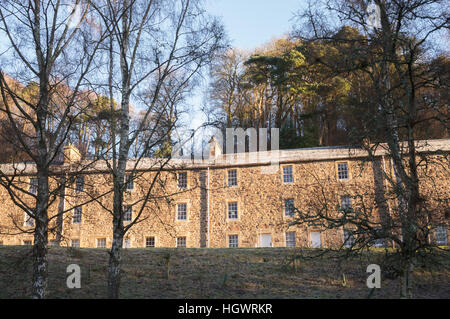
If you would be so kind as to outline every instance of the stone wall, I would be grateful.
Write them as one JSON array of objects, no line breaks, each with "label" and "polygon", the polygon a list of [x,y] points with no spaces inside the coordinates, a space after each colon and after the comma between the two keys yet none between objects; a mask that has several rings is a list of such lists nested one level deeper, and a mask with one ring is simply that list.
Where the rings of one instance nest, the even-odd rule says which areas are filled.
[{"label": "stone wall", "polygon": [[[321,247],[336,247],[343,243],[343,229],[325,231],[317,227],[299,226],[288,226],[294,219],[285,216],[284,200],[293,199],[295,207],[300,210],[316,209],[325,204],[337,211],[341,196],[352,196],[352,206],[370,213],[374,220],[381,220],[384,214],[389,214],[396,203],[384,197],[388,188],[384,173],[389,177],[393,176],[392,165],[386,157],[379,156],[375,162],[364,162],[361,157],[343,156],[344,149],[339,156],[331,156],[315,160],[293,156],[284,158],[278,170],[269,173],[261,168],[266,164],[240,162],[236,164],[212,163],[205,165],[189,165],[162,172],[154,183],[156,172],[144,169],[134,175],[134,189],[126,192],[124,199],[125,205],[133,205],[133,218],[141,212],[140,222],[134,225],[126,235],[132,248],[145,248],[147,237],[155,237],[155,247],[177,247],[177,237],[186,237],[186,246],[192,248],[206,247],[215,248],[229,247],[229,235],[238,235],[238,247],[260,247],[260,235],[270,235],[270,246],[277,247],[286,247],[286,232],[296,232],[296,246],[311,247],[311,232],[320,232]],[[64,213],[61,245],[71,245],[72,241],[79,240],[81,247],[97,247],[98,239],[106,239],[106,247],[110,247],[112,242],[112,180],[110,174],[91,171],[84,174],[84,188],[82,192],[76,192],[74,181],[66,186],[64,199]],[[436,209],[435,222],[440,225],[446,225],[448,235],[448,203],[434,201],[433,198],[449,198],[449,166],[447,155],[433,156],[434,164],[423,168],[420,173],[424,181],[421,191],[427,203]],[[32,240],[33,235],[19,231],[15,225],[23,226],[23,213],[12,201],[4,188],[0,188],[0,243],[7,245],[23,245],[25,240]],[[338,180],[338,162],[348,164],[349,179]],[[187,172],[188,181],[186,190],[177,188],[177,177],[178,172]],[[187,221],[177,221],[177,205],[181,203],[187,204]],[[80,224],[73,224],[73,207],[84,203],[82,207],[82,219]],[[235,220],[228,218],[228,203],[237,203],[239,217]],[[292,166],[293,183],[283,183],[283,170],[284,166]],[[237,170],[237,186],[228,187],[228,170]],[[61,207],[57,198],[50,208],[50,215],[54,216]],[[141,201],[149,191],[152,184],[148,203],[142,208]],[[49,234],[49,240],[56,240],[56,232]],[[56,217],[51,224],[56,230]],[[21,180],[27,182],[29,177],[23,176]],[[27,232],[32,227],[20,227]]]}]

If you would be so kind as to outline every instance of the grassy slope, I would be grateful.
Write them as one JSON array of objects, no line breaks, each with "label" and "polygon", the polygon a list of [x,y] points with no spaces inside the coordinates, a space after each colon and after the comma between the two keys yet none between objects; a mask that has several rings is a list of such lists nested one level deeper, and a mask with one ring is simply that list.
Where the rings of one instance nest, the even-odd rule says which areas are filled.
[{"label": "grassy slope", "polygon": [[[121,298],[319,298],[367,298],[369,291],[365,284],[368,275],[366,269],[367,265],[378,262],[381,252],[375,252],[345,261],[339,267],[337,262],[329,257],[300,261],[296,270],[289,259],[300,251],[294,249],[218,249],[214,250],[198,249],[133,249],[124,251]],[[51,247],[49,253],[49,298],[104,298],[106,294],[106,269],[108,254],[106,250],[88,249],[70,249],[58,247]],[[0,246],[0,298],[27,298],[30,294],[31,268],[31,248],[26,246],[10,247]],[[446,253],[441,258],[445,266],[430,272],[419,268],[415,272],[415,298],[450,298],[450,259]],[[374,293],[373,298],[397,298],[399,290],[398,281],[386,278],[382,274],[382,287]],[[66,267],[73,263],[80,265],[82,274],[81,289],[67,289],[66,284]],[[317,252],[303,249],[303,254],[307,256]],[[169,279],[167,279],[167,262],[169,258]],[[346,287],[342,279],[345,272]]]}]

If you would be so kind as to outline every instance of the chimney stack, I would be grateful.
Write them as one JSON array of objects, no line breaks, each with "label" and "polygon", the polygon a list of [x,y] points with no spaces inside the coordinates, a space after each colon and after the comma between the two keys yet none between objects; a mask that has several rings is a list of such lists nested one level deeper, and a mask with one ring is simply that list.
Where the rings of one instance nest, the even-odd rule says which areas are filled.
[{"label": "chimney stack", "polygon": [[222,149],[217,140],[214,135],[210,140],[209,143],[209,159],[216,159],[220,156],[222,155]]},{"label": "chimney stack", "polygon": [[64,147],[64,163],[71,163],[80,162],[81,160],[81,155],[79,151],[74,145],[70,144]]}]

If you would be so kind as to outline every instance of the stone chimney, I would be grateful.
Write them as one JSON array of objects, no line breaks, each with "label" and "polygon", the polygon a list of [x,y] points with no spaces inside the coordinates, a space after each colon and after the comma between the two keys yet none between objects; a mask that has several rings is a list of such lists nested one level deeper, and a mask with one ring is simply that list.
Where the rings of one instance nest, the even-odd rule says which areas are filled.
[{"label": "stone chimney", "polygon": [[79,162],[81,159],[81,155],[79,151],[74,145],[70,144],[64,147],[64,163],[72,163]]},{"label": "stone chimney", "polygon": [[366,138],[363,138],[362,142],[362,146],[365,148],[369,149],[371,146],[371,141],[368,137],[364,137]]},{"label": "stone chimney", "polygon": [[222,155],[222,149],[217,140],[214,135],[210,140],[209,143],[209,159],[216,159],[220,156]]}]

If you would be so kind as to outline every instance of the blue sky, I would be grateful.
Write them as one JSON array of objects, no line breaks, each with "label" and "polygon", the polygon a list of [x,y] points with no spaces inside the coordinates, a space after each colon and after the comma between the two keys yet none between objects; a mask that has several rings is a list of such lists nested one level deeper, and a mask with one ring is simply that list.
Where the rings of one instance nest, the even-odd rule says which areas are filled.
[{"label": "blue sky", "polygon": [[[291,31],[294,23],[294,14],[306,5],[306,0],[205,0],[206,10],[211,14],[219,17],[224,25],[228,37],[231,41],[231,46],[250,51],[270,42],[272,39],[281,37]],[[205,120],[204,115],[199,111],[202,101],[202,94],[197,89],[195,95],[189,100],[193,108],[186,120],[189,124],[190,128],[198,128]]]},{"label": "blue sky", "polygon": [[306,5],[306,0],[297,0],[206,0],[207,7],[207,11],[213,15],[221,17],[229,37],[232,41],[232,45],[244,49],[251,50],[268,42],[274,38],[279,37],[291,31],[293,21],[294,13]]},{"label": "blue sky", "polygon": [[[293,19],[295,12],[306,6],[306,0],[204,0],[206,5],[206,9],[210,14],[220,17],[224,25],[232,46],[250,51],[290,32],[294,23]],[[202,94],[196,90],[195,95],[190,100],[193,109],[186,120],[191,128],[195,128],[201,125],[204,120],[203,115],[199,111],[202,101]],[[0,41],[0,49],[2,41]]]}]

